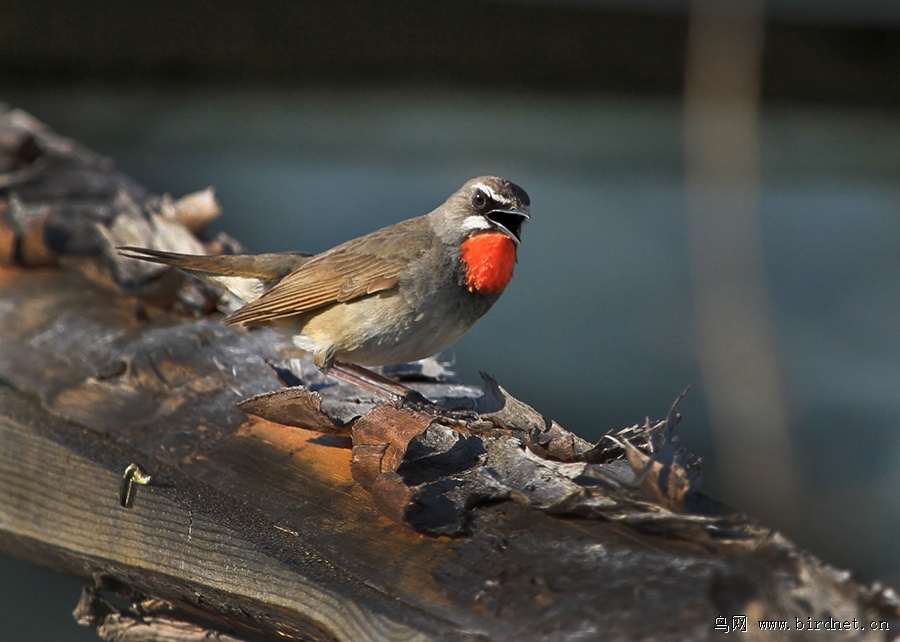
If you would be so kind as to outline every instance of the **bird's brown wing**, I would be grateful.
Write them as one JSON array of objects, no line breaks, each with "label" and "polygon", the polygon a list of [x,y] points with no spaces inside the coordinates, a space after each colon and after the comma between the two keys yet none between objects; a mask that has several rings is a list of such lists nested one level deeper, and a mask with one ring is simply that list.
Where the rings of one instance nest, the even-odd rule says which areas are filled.
[{"label": "bird's brown wing", "polygon": [[344,302],[396,287],[400,279],[400,273],[408,266],[410,261],[436,241],[423,216],[383,228],[365,236],[352,240],[314,257],[287,276],[258,299],[240,309],[225,321],[229,324],[257,324],[306,312],[335,303]]}]

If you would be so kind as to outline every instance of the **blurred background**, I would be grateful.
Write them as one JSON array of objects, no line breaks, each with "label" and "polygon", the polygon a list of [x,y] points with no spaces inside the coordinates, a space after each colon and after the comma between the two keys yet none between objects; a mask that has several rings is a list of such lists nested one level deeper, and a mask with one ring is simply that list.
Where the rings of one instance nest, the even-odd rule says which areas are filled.
[{"label": "blurred background", "polygon": [[[393,1],[377,3],[225,0],[217,3],[0,0],[0,100],[25,109],[57,130],[112,158],[140,184],[177,197],[212,184],[226,212],[216,224],[254,251],[317,250],[434,208],[471,176],[498,173],[525,187],[533,202],[514,280],[495,308],[444,356],[467,381],[486,370],[517,396],[587,439],[664,413],[681,390],[691,384],[679,430],[684,446],[704,460],[704,492],[756,516],[857,578],[900,586],[900,182],[900,5],[893,0],[694,0]],[[97,639],[70,619],[82,583],[0,554],[0,633],[4,639],[41,642]]]}]

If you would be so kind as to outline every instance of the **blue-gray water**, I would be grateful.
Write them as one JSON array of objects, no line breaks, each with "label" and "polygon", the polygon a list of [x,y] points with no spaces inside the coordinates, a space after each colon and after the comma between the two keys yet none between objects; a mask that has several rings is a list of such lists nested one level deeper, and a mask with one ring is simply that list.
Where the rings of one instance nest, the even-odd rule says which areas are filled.
[{"label": "blue-gray water", "polygon": [[[466,380],[486,370],[517,396],[588,439],[609,429],[661,416],[687,383],[695,386],[681,408],[685,418],[679,429],[684,445],[705,459],[704,491],[728,502],[720,488],[729,471],[717,468],[696,358],[686,251],[680,105],[677,101],[606,97],[497,96],[473,99],[469,93],[409,91],[227,92],[113,92],[96,89],[64,92],[8,91],[1,97],[116,160],[123,169],[152,190],[178,196],[213,184],[226,211],[216,226],[239,238],[253,251],[300,249],[314,252],[398,220],[429,211],[472,175],[498,173],[522,185],[531,194],[533,218],[526,227],[514,280],[495,308],[446,355]],[[762,116],[763,177],[759,206],[776,345],[786,382],[801,501],[794,540],[837,565],[900,587],[900,431],[900,116],[846,110],[768,106]],[[20,641],[94,639],[73,625],[51,636],[38,629],[6,591],[20,597],[19,581],[45,586],[43,611],[66,617],[78,598],[75,582],[48,582],[49,573],[0,556],[0,631]]]}]

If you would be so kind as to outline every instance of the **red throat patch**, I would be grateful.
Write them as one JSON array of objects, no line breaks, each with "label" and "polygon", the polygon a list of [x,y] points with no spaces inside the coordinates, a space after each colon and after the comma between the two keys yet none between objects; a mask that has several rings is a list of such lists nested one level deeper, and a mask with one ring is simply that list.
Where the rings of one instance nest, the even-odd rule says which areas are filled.
[{"label": "red throat patch", "polygon": [[496,232],[487,232],[473,235],[466,239],[461,245],[461,258],[466,271],[466,284],[469,290],[481,294],[495,294],[501,292],[508,283],[512,276],[516,258],[516,246],[507,234]]}]

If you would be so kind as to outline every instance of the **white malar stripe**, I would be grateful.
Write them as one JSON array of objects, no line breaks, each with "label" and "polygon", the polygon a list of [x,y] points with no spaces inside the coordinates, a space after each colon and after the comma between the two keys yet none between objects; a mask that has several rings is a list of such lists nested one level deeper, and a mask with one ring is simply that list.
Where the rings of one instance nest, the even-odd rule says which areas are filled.
[{"label": "white malar stripe", "polygon": [[466,217],[462,224],[462,228],[464,231],[475,230],[485,230],[492,229],[490,222],[484,217],[480,215],[474,215]]},{"label": "white malar stripe", "polygon": [[513,202],[508,198],[506,196],[497,194],[492,188],[484,184],[480,183],[476,183],[475,187],[479,188],[487,194],[490,198],[496,202],[508,205]]}]

